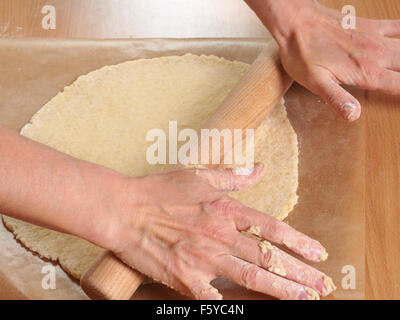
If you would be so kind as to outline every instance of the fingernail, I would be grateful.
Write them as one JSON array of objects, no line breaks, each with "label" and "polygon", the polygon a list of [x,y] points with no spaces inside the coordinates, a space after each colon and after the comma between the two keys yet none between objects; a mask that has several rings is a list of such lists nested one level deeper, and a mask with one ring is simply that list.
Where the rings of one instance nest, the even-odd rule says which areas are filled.
[{"label": "fingernail", "polygon": [[316,282],[315,284],[315,288],[319,293],[320,294],[325,297],[337,289],[331,278],[323,274]]},{"label": "fingernail", "polygon": [[311,300],[320,300],[320,297],[318,293],[314,290],[309,288],[305,288],[306,291],[308,295],[308,299]]},{"label": "fingernail", "polygon": [[317,244],[312,244],[308,251],[309,251],[309,255],[310,259],[317,262],[324,261],[328,258],[328,254],[325,249],[320,243],[315,243]]},{"label": "fingernail", "polygon": [[341,106],[340,111],[348,121],[353,121],[357,120],[360,116],[361,110],[356,104],[349,102],[348,102]]},{"label": "fingernail", "polygon": [[324,280],[323,282],[324,286],[323,291],[323,296],[329,295],[331,293],[336,290],[336,287],[332,279],[333,278],[327,277],[329,276],[324,276]]},{"label": "fingernail", "polygon": [[232,171],[235,175],[242,175],[247,176],[251,175],[255,171],[263,166],[263,164],[258,162],[256,162],[254,167],[248,168],[233,168]]},{"label": "fingernail", "polygon": [[320,256],[321,261],[323,261],[327,260],[328,256],[328,254],[325,250]]},{"label": "fingernail", "polygon": [[311,289],[307,287],[304,287],[300,292],[299,296],[298,297],[299,300],[320,300],[320,296],[319,295],[316,291]]},{"label": "fingernail", "polygon": [[242,175],[247,176],[251,175],[254,171],[255,167],[251,167],[253,168],[233,168],[232,171],[235,175]]}]

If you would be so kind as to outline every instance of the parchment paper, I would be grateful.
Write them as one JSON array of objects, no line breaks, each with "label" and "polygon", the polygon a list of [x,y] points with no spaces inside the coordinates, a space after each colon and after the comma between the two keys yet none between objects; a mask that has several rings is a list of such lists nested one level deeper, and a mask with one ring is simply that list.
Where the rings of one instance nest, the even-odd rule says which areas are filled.
[{"label": "parchment paper", "polygon": [[[339,289],[329,298],[342,299],[364,299],[364,142],[361,124],[349,124],[342,120],[318,98],[298,85],[294,85],[285,96],[289,117],[298,135],[300,152],[299,177],[299,202],[287,220],[289,224],[323,243],[329,252],[329,258],[326,262],[314,265],[332,277]],[[114,64],[133,59],[182,54],[189,52],[197,54],[212,54],[235,60],[251,63],[269,39],[184,39],[85,40],[32,39],[0,39],[0,124],[18,131],[27,122],[37,110],[67,85],[71,84],[78,76],[107,65]],[[49,263],[32,254],[15,241],[12,235],[0,224],[0,298],[13,298],[10,283],[20,293],[30,299],[87,299],[78,284],[56,266],[56,290],[43,290],[41,283],[43,278],[42,267]],[[268,299],[269,297],[242,288],[224,279],[216,279],[215,284],[227,299]],[[134,297],[136,299],[180,299],[184,297],[159,284],[142,285]],[[355,288],[345,288],[352,283],[343,279],[348,273],[355,270]]]}]

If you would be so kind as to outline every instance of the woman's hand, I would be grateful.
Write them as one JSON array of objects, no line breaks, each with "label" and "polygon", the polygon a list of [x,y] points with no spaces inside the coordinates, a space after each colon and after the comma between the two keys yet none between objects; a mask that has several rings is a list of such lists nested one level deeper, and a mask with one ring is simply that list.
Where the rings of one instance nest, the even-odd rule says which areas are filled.
[{"label": "woman's hand", "polygon": [[214,278],[222,276],[250,289],[284,299],[317,299],[319,294],[325,296],[334,290],[334,286],[330,278],[319,271],[301,262],[270,243],[282,246],[312,261],[320,261],[326,259],[327,253],[320,243],[295,230],[286,224],[250,208],[227,196],[224,192],[243,189],[257,182],[263,176],[263,167],[258,164],[249,176],[235,174],[235,169],[191,169],[151,175],[139,178],[128,178],[126,190],[112,209],[113,217],[110,224],[114,230],[114,242],[107,247],[126,263],[148,276],[197,299],[222,299],[221,295],[210,283]]},{"label": "woman's hand", "polygon": [[280,46],[282,63],[288,74],[296,81],[323,99],[345,119],[353,121],[359,118],[361,111],[361,106],[357,99],[340,86],[344,84],[371,90],[378,90],[391,94],[400,94],[400,40],[389,37],[400,35],[400,20],[375,20],[356,18],[356,29],[344,29],[341,24],[344,15],[337,11],[326,7],[313,0],[285,0],[281,1],[267,0],[246,0],[271,32]]}]

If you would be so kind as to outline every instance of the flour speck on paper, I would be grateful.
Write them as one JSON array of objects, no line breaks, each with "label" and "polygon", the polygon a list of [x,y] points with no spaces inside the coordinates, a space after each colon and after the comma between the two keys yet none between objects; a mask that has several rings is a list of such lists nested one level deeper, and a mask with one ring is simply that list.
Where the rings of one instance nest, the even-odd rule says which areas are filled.
[{"label": "flour speck on paper", "polygon": [[[21,131],[22,135],[75,157],[105,166],[128,175],[142,175],[171,168],[165,165],[150,165],[146,160],[146,149],[151,143],[145,140],[148,129],[158,128],[168,132],[169,120],[177,120],[178,130],[185,128],[199,129],[206,120],[211,117],[225,97],[249,68],[248,64],[230,61],[213,56],[200,56],[189,54],[183,56],[175,56],[131,61],[111,66],[107,66],[80,77],[71,85],[65,88],[37,112],[32,119]],[[298,170],[298,154],[297,137],[289,121],[282,100],[270,113],[255,133],[255,161],[264,163],[266,174],[256,185],[246,190],[230,193],[231,196],[251,207],[271,215],[281,220],[285,218],[297,202]],[[72,276],[79,279],[95,259],[103,250],[84,240],[3,216],[3,220],[7,228],[14,233],[17,239],[28,248],[42,257],[56,261]]]}]

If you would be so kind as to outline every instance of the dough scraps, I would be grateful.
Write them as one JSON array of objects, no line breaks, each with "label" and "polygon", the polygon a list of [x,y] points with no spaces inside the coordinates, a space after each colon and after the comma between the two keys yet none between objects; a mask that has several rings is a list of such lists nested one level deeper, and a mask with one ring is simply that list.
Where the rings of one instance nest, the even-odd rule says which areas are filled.
[{"label": "dough scraps", "polygon": [[[237,82],[249,68],[248,64],[230,61],[213,56],[200,56],[187,54],[183,56],[175,56],[129,61],[116,65],[108,66],[79,77],[76,81],[54,97],[35,114],[30,122],[22,128],[21,134],[29,138],[47,145],[75,157],[99,164],[129,175],[142,175],[157,171],[169,170],[170,165],[150,165],[146,160],[146,150],[152,143],[145,140],[147,131],[153,128],[159,128],[167,132],[169,120],[177,120],[179,130],[186,128],[198,129],[210,117]],[[229,194],[251,207],[271,215],[281,220],[285,218],[297,202],[296,190],[298,185],[298,156],[297,137],[289,121],[282,101],[270,113],[255,133],[255,161],[264,163],[266,174],[258,184],[244,191]],[[42,257],[58,262],[72,276],[79,279],[95,259],[103,250],[81,239],[26,223],[15,219],[3,216],[3,220],[6,226],[22,244]]]}]

